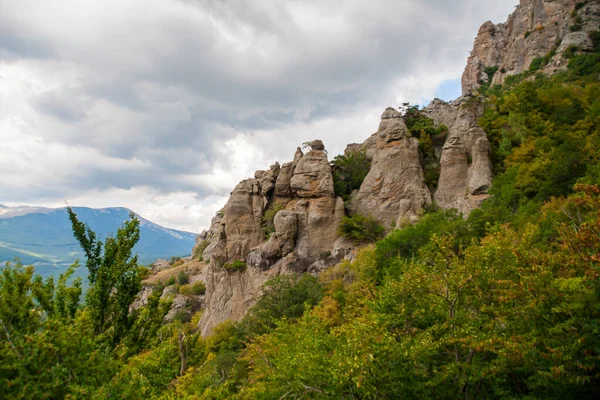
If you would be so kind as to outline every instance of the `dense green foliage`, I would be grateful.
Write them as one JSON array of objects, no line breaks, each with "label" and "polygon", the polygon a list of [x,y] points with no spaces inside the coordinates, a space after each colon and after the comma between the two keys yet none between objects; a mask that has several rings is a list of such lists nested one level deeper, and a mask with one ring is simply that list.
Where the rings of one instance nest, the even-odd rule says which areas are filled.
[{"label": "dense green foliage", "polygon": [[264,233],[267,240],[271,234],[275,232],[275,228],[274,221],[276,214],[280,211],[284,209],[284,205],[280,203],[274,203],[269,207],[268,207],[264,214],[262,218],[262,224]]},{"label": "dense green foliage", "polygon": [[85,304],[79,304],[82,295],[81,279],[77,278],[71,284],[67,283],[78,264],[75,264],[55,282],[51,276],[45,280],[34,274],[33,267],[24,267],[19,263],[7,263],[0,276],[0,398],[39,398],[88,397],[105,384],[117,373],[128,357],[146,348],[156,340],[156,334],[171,304],[160,301],[160,292],[150,296],[146,307],[130,311],[130,306],[140,290],[140,282],[144,269],[137,266],[136,257],[131,255],[131,250],[139,237],[139,222],[134,216],[117,231],[116,236],[107,238],[104,244],[97,240],[95,233],[79,220],[72,210],[68,210],[74,233],[87,256],[86,264],[89,274],[90,287],[85,295]]},{"label": "dense green foliage", "polygon": [[356,243],[373,242],[379,239],[384,235],[385,231],[384,227],[372,216],[366,216],[359,214],[355,214],[355,215],[343,217],[339,227],[339,234],[351,239]]},{"label": "dense green foliage", "polygon": [[240,272],[246,270],[247,266],[245,262],[241,260],[235,260],[230,263],[223,264],[223,268],[228,271],[233,272]]},{"label": "dense green foliage", "polygon": [[402,107],[405,110],[404,117],[407,127],[412,136],[418,138],[421,152],[423,156],[423,168],[425,175],[425,183],[432,191],[436,189],[439,180],[440,172],[440,163],[435,151],[436,147],[440,149],[443,145],[448,132],[448,127],[443,124],[436,126],[433,120],[421,112],[418,106],[411,106],[406,102]]},{"label": "dense green foliage", "polygon": [[205,294],[206,290],[206,287],[204,283],[200,281],[197,281],[192,284],[185,284],[179,287],[179,293],[187,295],[201,295]]},{"label": "dense green foliage", "polygon": [[199,261],[203,261],[203,254],[206,249],[210,243],[211,242],[207,240],[203,240],[194,248],[194,252],[192,256],[195,259]]},{"label": "dense green foliage", "polygon": [[365,150],[348,151],[346,154],[336,156],[331,162],[333,179],[334,179],[334,187],[336,195],[342,197],[344,201],[348,201],[353,191],[358,190],[362,184],[369,171],[371,166],[371,162],[367,157]]}]

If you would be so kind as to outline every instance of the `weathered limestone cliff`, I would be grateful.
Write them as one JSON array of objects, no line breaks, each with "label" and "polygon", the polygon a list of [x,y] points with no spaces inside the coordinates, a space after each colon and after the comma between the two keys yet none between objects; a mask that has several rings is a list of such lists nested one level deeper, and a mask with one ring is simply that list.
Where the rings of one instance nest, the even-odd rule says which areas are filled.
[{"label": "weathered limestone cliff", "polygon": [[455,209],[466,216],[488,197],[487,193],[492,181],[492,168],[489,154],[490,146],[486,135],[482,128],[478,126],[477,119],[483,114],[483,102],[477,98],[460,98],[453,102],[447,103],[436,99],[423,111],[438,124],[444,124],[449,127],[447,139],[442,149],[440,163],[441,168],[437,191],[434,195],[434,200],[439,207],[445,209]]},{"label": "weathered limestone cliff", "polygon": [[[353,244],[338,234],[338,228],[343,217],[348,214],[372,215],[389,231],[416,222],[434,196],[440,207],[457,209],[466,215],[485,198],[492,178],[487,137],[475,122],[482,110],[480,102],[474,99],[452,103],[434,102],[424,111],[438,124],[443,123],[449,126],[448,137],[440,153],[441,173],[437,191],[433,197],[424,180],[423,161],[417,138],[411,137],[401,113],[393,108],[386,109],[382,115],[379,129],[362,144],[350,144],[346,150],[364,150],[371,163],[370,169],[359,190],[355,192],[348,204],[336,196],[331,168],[322,141],[309,142],[310,151],[305,154],[298,148],[292,162],[272,165],[268,171],[257,171],[254,177],[238,183],[221,214],[213,219],[211,227],[204,237],[208,244],[202,256],[207,263],[205,309],[200,324],[203,335],[209,334],[214,326],[228,319],[240,320],[260,295],[263,283],[275,275],[289,273],[317,273],[350,255],[354,249]],[[272,225],[272,233],[265,235],[267,225]],[[235,270],[230,267],[236,263],[243,270]]]},{"label": "weathered limestone cliff", "polygon": [[600,25],[600,2],[593,0],[584,1],[576,0],[521,0],[514,13],[509,16],[507,22],[495,25],[488,21],[481,26],[462,78],[463,95],[469,95],[483,83],[502,84],[507,76],[519,74],[529,69],[533,60],[539,57],[551,56],[547,65],[543,66],[543,73],[551,73],[566,68],[567,62],[562,53],[569,48],[584,52],[593,46],[588,33],[597,29]]},{"label": "weathered limestone cliff", "polygon": [[292,273],[317,273],[353,254],[354,245],[338,234],[338,226],[345,215],[359,214],[373,216],[388,232],[416,222],[426,207],[434,201],[442,209],[454,209],[466,216],[487,198],[492,181],[490,146],[484,130],[476,123],[483,113],[484,101],[474,92],[482,83],[501,84],[508,76],[524,72],[536,58],[545,57],[548,62],[539,66],[544,73],[552,73],[565,67],[564,51],[586,51],[591,45],[588,32],[599,29],[600,21],[600,2],[567,0],[522,0],[506,23],[495,25],[488,21],[481,27],[462,79],[464,96],[449,103],[436,99],[421,112],[438,126],[445,125],[448,129],[433,142],[435,156],[428,155],[429,168],[440,168],[437,185],[426,186],[424,175],[425,162],[417,138],[412,137],[401,112],[389,107],[382,115],[378,130],[361,144],[350,144],[346,149],[346,155],[356,150],[364,151],[371,166],[360,188],[353,193],[346,204],[335,192],[332,172],[323,143],[318,140],[308,143],[309,151],[305,154],[298,148],[291,162],[273,165],[267,170],[256,171],[254,177],[238,183],[223,211],[213,219],[210,229],[202,235],[197,247],[203,249],[202,258],[207,265],[202,278],[206,282],[205,311],[199,324],[203,335],[209,334],[215,325],[229,319],[240,320],[260,295],[263,283],[277,274]]},{"label": "weathered limestone cliff", "polygon": [[[344,204],[341,198],[335,196],[331,169],[323,143],[319,140],[309,143],[310,150],[305,154],[298,148],[292,162],[283,165],[275,164],[267,171],[257,171],[254,178],[242,181],[234,190],[221,216],[214,217],[206,239],[210,242],[202,257],[209,261],[207,276],[206,308],[200,323],[203,335],[209,333],[216,324],[228,319],[240,319],[257,298],[265,281],[278,274],[317,271],[338,262],[350,252],[351,246],[339,237],[337,231],[339,224],[345,213]],[[227,267],[236,261],[246,263],[243,272]],[[267,224],[272,224],[274,232],[266,235]],[[272,221],[268,221],[268,213],[273,214]]]},{"label": "weathered limestone cliff", "polygon": [[425,183],[418,140],[411,137],[400,112],[389,107],[382,115],[378,131],[374,134],[362,145],[350,145],[347,151],[357,148],[365,150],[372,163],[371,168],[354,199],[350,207],[353,212],[374,217],[388,229],[416,222],[426,205],[431,204],[431,194]]}]

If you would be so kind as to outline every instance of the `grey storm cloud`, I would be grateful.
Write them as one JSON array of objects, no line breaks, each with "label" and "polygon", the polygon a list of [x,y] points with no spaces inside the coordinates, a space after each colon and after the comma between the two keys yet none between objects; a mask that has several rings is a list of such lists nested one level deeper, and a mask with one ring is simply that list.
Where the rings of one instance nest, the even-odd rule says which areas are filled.
[{"label": "grey storm cloud", "polygon": [[[241,132],[272,131],[274,149],[278,138],[292,126],[332,118],[343,119],[366,107],[395,99],[390,83],[404,76],[427,76],[463,64],[479,25],[489,18],[505,17],[517,0],[416,0],[372,1],[360,0],[244,1],[240,0],[72,1],[0,0],[0,76],[4,66],[21,67],[48,86],[40,90],[31,90],[22,100],[36,122],[27,133],[51,144],[93,149],[105,157],[140,163],[115,170],[91,162],[66,178],[43,184],[35,195],[62,194],[67,186],[85,189],[128,188],[143,185],[166,191],[188,190],[203,195],[214,194],[214,187],[188,177],[210,173],[217,167],[226,169],[231,160],[222,145]],[[0,183],[0,191],[16,193],[15,189]]]}]

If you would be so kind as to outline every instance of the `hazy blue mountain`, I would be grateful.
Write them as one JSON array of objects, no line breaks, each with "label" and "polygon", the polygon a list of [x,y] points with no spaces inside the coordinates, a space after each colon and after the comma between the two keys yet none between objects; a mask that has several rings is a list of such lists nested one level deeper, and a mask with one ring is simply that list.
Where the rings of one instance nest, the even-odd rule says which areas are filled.
[{"label": "hazy blue mountain", "polygon": [[[10,207],[0,206],[0,265],[17,257],[25,264],[35,265],[37,272],[43,275],[58,275],[78,258],[84,265],[84,255],[72,234],[71,227],[65,208],[54,209],[35,207]],[[196,234],[164,228],[139,216],[140,224],[140,240],[134,249],[139,255],[139,261],[143,264],[150,264],[157,258],[166,258],[189,255],[195,242]],[[72,207],[80,220],[86,223],[103,239],[116,232],[123,222],[129,218],[130,209],[122,208],[93,209],[82,207]],[[77,275],[87,276],[86,268],[81,268]]]}]

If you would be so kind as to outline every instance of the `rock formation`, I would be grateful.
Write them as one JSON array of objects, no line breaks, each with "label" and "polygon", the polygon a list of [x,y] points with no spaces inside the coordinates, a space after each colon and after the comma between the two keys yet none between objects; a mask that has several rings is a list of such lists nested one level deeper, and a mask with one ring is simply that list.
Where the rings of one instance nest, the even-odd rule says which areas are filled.
[{"label": "rock formation", "polygon": [[[257,298],[265,281],[279,273],[297,273],[320,270],[340,261],[352,249],[338,237],[338,226],[345,213],[343,200],[335,196],[331,169],[323,143],[318,140],[308,143],[310,150],[305,154],[298,148],[292,162],[274,165],[267,171],[257,171],[254,178],[242,181],[234,190],[222,213],[214,218],[206,237],[210,243],[202,255],[208,261],[207,278],[206,308],[200,323],[203,334],[208,334],[215,325],[227,319],[240,319]],[[231,271],[226,265],[240,260],[246,264],[245,271]],[[271,223],[275,229],[268,237],[265,233],[266,223]],[[276,211],[272,221],[265,221],[268,212]]]},{"label": "rock formation", "polygon": [[[346,214],[370,215],[381,223],[387,231],[416,222],[426,207],[433,201],[442,209],[456,209],[465,216],[487,199],[492,180],[490,145],[484,131],[476,122],[483,113],[484,104],[474,91],[484,83],[500,84],[510,75],[518,74],[528,69],[535,58],[545,56],[548,63],[540,66],[542,72],[550,73],[565,67],[563,51],[585,51],[592,46],[588,33],[599,28],[600,16],[600,1],[577,2],[573,0],[522,0],[506,23],[495,25],[488,21],[480,29],[462,79],[464,96],[452,102],[435,100],[421,112],[436,124],[448,126],[446,136],[436,137],[433,143],[435,156],[428,153],[428,168],[440,168],[437,189],[432,193],[424,181],[424,158],[419,149],[419,140],[411,136],[401,113],[391,107],[382,113],[379,129],[362,143],[347,145],[346,154],[357,150],[364,151],[371,166],[360,188],[351,195],[347,204],[335,193],[333,176],[324,145],[319,139],[305,144],[310,150],[305,154],[298,148],[291,162],[273,165],[267,170],[256,171],[253,178],[241,181],[233,191],[225,207],[212,221],[210,229],[199,239],[196,249],[204,249],[202,259],[208,264],[202,275],[206,284],[205,311],[199,324],[203,335],[209,334],[216,324],[229,319],[239,320],[260,295],[263,283],[279,273],[318,273],[352,254],[355,245],[338,234],[338,225]],[[228,266],[236,264],[245,267],[234,270]]]},{"label": "rock formation", "polygon": [[444,124],[449,127],[447,139],[442,149],[440,160],[441,169],[437,190],[434,195],[434,200],[439,207],[445,209],[454,209],[467,216],[473,209],[478,207],[488,196],[487,192],[491,185],[492,179],[492,170],[490,156],[490,145],[483,129],[477,125],[477,119],[483,114],[483,102],[477,98],[460,98],[450,104],[437,99],[422,111],[439,124]]},{"label": "rock formation", "polygon": [[[353,200],[350,208],[353,212],[373,216],[388,229],[398,226],[416,222],[424,207],[431,203],[431,195],[424,181],[424,175],[422,166],[418,140],[411,137],[400,112],[391,108],[387,108],[382,115],[378,131],[371,136],[364,144],[357,147],[365,150],[372,163],[370,170]],[[350,145],[347,151],[355,149],[356,145]]]},{"label": "rock formation", "polygon": [[463,95],[470,94],[483,83],[502,84],[507,76],[519,74],[529,69],[532,62],[536,58],[551,55],[549,62],[543,69],[543,73],[550,73],[566,68],[567,62],[562,54],[570,45],[581,51],[591,49],[591,43],[588,33],[598,29],[600,22],[600,5],[599,1],[557,0],[521,0],[514,13],[509,16],[507,22],[495,25],[488,21],[481,26],[462,78]]},{"label": "rock formation", "polygon": [[[284,273],[318,273],[352,253],[353,244],[338,234],[339,223],[347,212],[373,216],[389,231],[416,222],[433,197],[425,183],[422,161],[418,139],[411,137],[401,113],[389,107],[382,115],[379,129],[362,144],[350,144],[346,151],[364,150],[371,163],[371,167],[359,190],[355,192],[347,206],[335,193],[332,172],[323,143],[317,140],[306,144],[311,148],[305,155],[298,148],[292,162],[272,165],[268,171],[257,171],[253,178],[242,181],[235,188],[222,212],[213,219],[210,230],[202,237],[209,242],[201,257],[209,263],[206,272],[206,308],[199,324],[203,335],[209,334],[215,325],[229,319],[240,320],[260,295],[264,283],[274,276]],[[475,123],[483,108],[477,99],[463,99],[455,103],[433,102],[424,112],[438,124],[444,123],[450,127],[445,145],[439,150],[441,171],[438,189],[434,197],[442,208],[455,208],[466,215],[486,197],[492,178],[487,137]],[[237,261],[245,263],[245,271],[233,271],[228,265]],[[274,230],[268,236],[264,233],[268,223]]]}]

